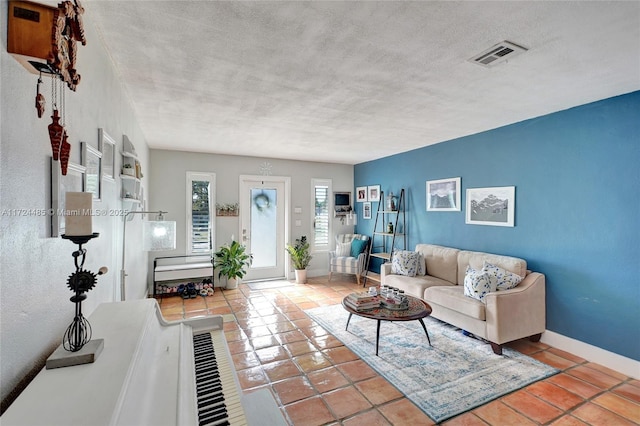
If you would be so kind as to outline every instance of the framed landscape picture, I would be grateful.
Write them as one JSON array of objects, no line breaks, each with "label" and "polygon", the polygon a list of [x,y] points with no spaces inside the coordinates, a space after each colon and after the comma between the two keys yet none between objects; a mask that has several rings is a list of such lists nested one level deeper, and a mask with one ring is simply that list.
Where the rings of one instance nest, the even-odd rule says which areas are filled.
[{"label": "framed landscape picture", "polygon": [[373,186],[368,186],[368,201],[371,202],[379,202],[380,200],[380,185],[371,185]]},{"label": "framed landscape picture", "polygon": [[426,211],[461,211],[460,198],[460,184],[461,180],[460,177],[426,181]]},{"label": "framed landscape picture", "polygon": [[368,201],[367,191],[367,187],[365,186],[361,186],[363,187],[357,187],[356,190],[356,201],[359,202],[364,202]]},{"label": "framed landscape picture", "polygon": [[466,223],[470,224],[495,226],[514,227],[515,197],[515,186],[509,186],[507,187],[469,188],[466,192]]}]

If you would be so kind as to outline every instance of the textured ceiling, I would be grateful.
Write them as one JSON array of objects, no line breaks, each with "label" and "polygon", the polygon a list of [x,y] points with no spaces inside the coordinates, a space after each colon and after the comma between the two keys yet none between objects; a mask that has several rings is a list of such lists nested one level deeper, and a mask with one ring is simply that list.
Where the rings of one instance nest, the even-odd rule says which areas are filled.
[{"label": "textured ceiling", "polygon": [[[91,1],[84,1],[85,18],[96,24],[133,103],[140,124],[151,148],[355,164],[463,136],[640,89],[640,2],[225,2],[203,1]],[[530,49],[526,53],[488,69],[467,60],[505,39]]]}]

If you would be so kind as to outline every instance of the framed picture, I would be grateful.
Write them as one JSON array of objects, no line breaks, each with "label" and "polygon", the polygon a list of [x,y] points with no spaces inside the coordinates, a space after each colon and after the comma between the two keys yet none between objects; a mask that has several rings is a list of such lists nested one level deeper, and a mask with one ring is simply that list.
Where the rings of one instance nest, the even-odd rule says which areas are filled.
[{"label": "framed picture", "polygon": [[115,146],[117,142],[101,128],[98,129],[99,135],[99,149],[102,153],[101,178],[110,181],[115,181],[115,158],[116,151]]},{"label": "framed picture", "polygon": [[93,193],[93,200],[100,201],[101,197],[101,165],[102,153],[91,146],[87,142],[82,142],[82,165],[86,168],[85,177],[85,187],[84,191]]},{"label": "framed picture", "polygon": [[371,219],[372,217],[372,211],[371,202],[364,202],[363,205],[363,218],[366,219]]},{"label": "framed picture", "polygon": [[363,187],[357,187],[356,190],[356,201],[359,202],[364,202],[368,201],[367,191],[367,187],[365,186],[361,186]]},{"label": "framed picture", "polygon": [[368,186],[368,201],[371,202],[379,202],[380,200],[380,185],[374,185],[372,186]]},{"label": "framed picture", "polygon": [[83,192],[85,181],[85,167],[71,162],[68,163],[67,176],[62,176],[59,161],[51,159],[51,236],[56,237],[65,233],[65,196],[66,192]]},{"label": "framed picture", "polygon": [[499,226],[514,227],[515,197],[515,186],[507,187],[469,188],[466,192],[466,223],[469,224]]},{"label": "framed picture", "polygon": [[451,178],[427,181],[426,184],[426,211],[461,211],[460,198],[460,187],[461,177],[456,178]]}]

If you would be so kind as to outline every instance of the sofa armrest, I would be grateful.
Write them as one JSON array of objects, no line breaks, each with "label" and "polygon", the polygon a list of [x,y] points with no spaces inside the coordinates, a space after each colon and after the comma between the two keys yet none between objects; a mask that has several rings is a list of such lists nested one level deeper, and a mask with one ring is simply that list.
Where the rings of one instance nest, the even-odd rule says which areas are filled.
[{"label": "sofa armrest", "polygon": [[388,263],[383,263],[380,268],[380,279],[381,285],[385,285],[385,278],[387,275],[391,275],[391,263],[387,262]]},{"label": "sofa armrest", "polygon": [[366,261],[368,253],[367,252],[363,252],[358,255],[358,270],[360,274],[364,273],[365,269],[366,271],[367,263]]},{"label": "sofa armrest", "polygon": [[487,340],[499,344],[534,335],[544,332],[546,325],[545,290],[545,277],[542,273],[532,272],[526,276],[518,286],[509,290],[490,293],[486,295],[486,320]]}]

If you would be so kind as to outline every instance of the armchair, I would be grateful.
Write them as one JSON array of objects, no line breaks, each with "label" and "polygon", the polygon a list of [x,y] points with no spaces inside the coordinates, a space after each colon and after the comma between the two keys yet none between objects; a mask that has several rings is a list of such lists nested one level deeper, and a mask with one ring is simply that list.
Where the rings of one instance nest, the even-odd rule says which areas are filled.
[{"label": "armchair", "polygon": [[[369,236],[358,234],[340,234],[335,237],[336,243],[336,249],[329,252],[329,282],[333,273],[355,274],[358,285],[360,284],[360,278],[364,273],[367,265],[368,247],[370,240]],[[365,244],[358,244],[359,248],[352,244],[354,240],[363,241]],[[342,247],[345,252],[339,252]],[[348,253],[346,252],[348,247]]]}]

